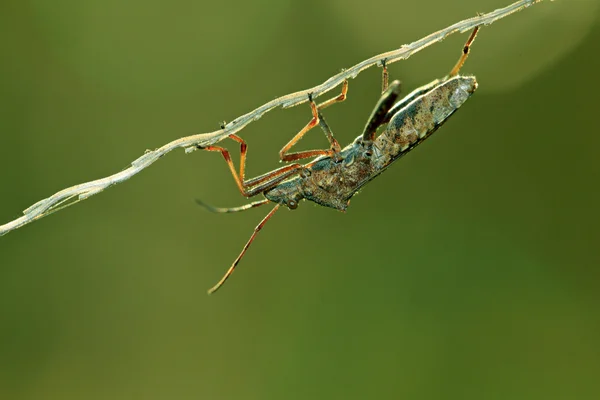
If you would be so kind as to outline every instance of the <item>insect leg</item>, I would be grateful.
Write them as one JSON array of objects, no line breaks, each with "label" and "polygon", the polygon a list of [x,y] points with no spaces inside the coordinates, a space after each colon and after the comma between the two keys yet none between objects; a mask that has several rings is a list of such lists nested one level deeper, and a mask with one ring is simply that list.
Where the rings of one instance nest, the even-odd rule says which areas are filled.
[{"label": "insect leg", "polygon": [[291,147],[292,147],[310,130],[316,126],[319,122],[319,118],[317,106],[309,95],[311,109],[313,117],[309,123],[302,129],[280,150],[279,154],[281,161],[289,161],[320,155],[327,154],[327,151],[323,150],[317,150],[307,151],[295,153],[288,153]]},{"label": "insect leg", "polygon": [[382,95],[386,92],[388,88],[389,76],[387,68],[386,59],[381,60],[382,72]]},{"label": "insect leg", "polygon": [[326,108],[338,102],[342,102],[346,99],[347,95],[348,87],[348,81],[344,80],[342,87],[342,91],[341,94],[336,97],[330,99],[325,101],[317,106],[318,110],[321,110]]},{"label": "insect leg", "polygon": [[331,149],[333,153],[337,153],[341,151],[341,147],[338,142],[334,137],[332,132],[319,110],[318,114],[319,120],[319,124],[322,130],[323,130],[331,145]]},{"label": "insect leg", "polygon": [[385,123],[386,116],[389,110],[391,109],[399,95],[401,86],[400,81],[396,80],[391,83],[389,87],[379,100],[374,109],[363,131],[362,137],[364,142],[369,142],[373,140],[375,136],[378,127]]},{"label": "insect leg", "polygon": [[290,164],[253,179],[247,182],[251,188],[247,190],[247,196],[251,197],[263,192],[273,187],[279,183],[305,170],[305,167],[299,164]]},{"label": "insect leg", "polygon": [[465,62],[468,56],[470,49],[470,47],[475,39],[479,29],[479,26],[475,27],[464,46],[461,56],[455,66],[453,67],[448,76],[451,77],[457,75]]},{"label": "insect leg", "polygon": [[[323,118],[319,111],[330,106],[335,103],[344,101],[347,97],[348,85],[348,81],[344,81],[341,94],[318,105],[317,106],[309,95],[311,109],[313,117],[309,123],[299,132],[281,149],[279,154],[282,161],[291,161],[323,155],[332,155],[337,152],[339,152],[341,148],[325,121],[321,122]],[[294,153],[287,153],[306,133],[318,124],[320,125],[330,143],[331,147],[329,150],[312,150]]]},{"label": "insect leg", "polygon": [[[244,182],[246,188],[242,195],[247,197],[251,197],[264,192],[296,174],[301,174],[306,167],[299,164],[291,164]],[[261,206],[270,202],[270,200],[265,199],[237,207],[225,208],[215,207],[206,203],[199,199],[196,199],[196,203],[210,211],[216,213],[230,213],[243,211]]]},{"label": "insect leg", "polygon": [[286,166],[249,180],[245,180],[245,166],[247,147],[245,141],[236,135],[233,134],[228,137],[240,143],[240,164],[239,175],[236,170],[228,150],[219,146],[198,147],[208,151],[216,151],[221,152],[228,165],[240,192],[246,197],[251,197],[265,190],[271,186],[276,184],[294,174],[302,167],[299,163]]},{"label": "insect leg", "polygon": [[236,135],[232,134],[228,137],[240,143],[240,167],[239,176],[236,170],[228,150],[222,147],[209,145],[211,146],[202,147],[198,146],[199,149],[210,151],[220,151],[228,165],[240,192],[246,197],[245,190],[244,180],[245,168],[245,164],[247,148],[245,141]]},{"label": "insect leg", "polygon": [[208,290],[208,294],[212,294],[220,288],[233,272],[235,268],[240,261],[260,230],[261,230],[266,223],[278,209],[280,205],[278,203],[267,215],[255,228],[253,233],[239,255],[225,274],[217,284]]}]

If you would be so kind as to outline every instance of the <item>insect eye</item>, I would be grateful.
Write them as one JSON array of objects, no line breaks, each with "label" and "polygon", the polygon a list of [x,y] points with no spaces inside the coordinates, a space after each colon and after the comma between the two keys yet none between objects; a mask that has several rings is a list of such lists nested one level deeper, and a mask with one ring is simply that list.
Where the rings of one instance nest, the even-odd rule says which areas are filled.
[{"label": "insect eye", "polygon": [[298,203],[294,200],[289,200],[287,204],[287,206],[291,209],[296,209],[298,205]]}]

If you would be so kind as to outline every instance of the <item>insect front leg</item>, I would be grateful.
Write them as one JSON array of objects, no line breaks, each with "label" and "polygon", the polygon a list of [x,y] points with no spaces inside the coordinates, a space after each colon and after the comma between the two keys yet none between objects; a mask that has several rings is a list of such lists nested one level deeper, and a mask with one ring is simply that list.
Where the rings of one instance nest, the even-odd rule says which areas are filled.
[{"label": "insect front leg", "polygon": [[[331,156],[341,150],[340,145],[334,137],[332,132],[324,120],[319,111],[338,102],[344,101],[347,97],[348,85],[348,81],[344,81],[341,94],[318,105],[312,100],[312,96],[309,95],[311,110],[313,117],[310,122],[291,139],[280,151],[279,156],[282,161],[292,161],[312,157],[324,155]],[[314,150],[292,153],[288,153],[291,148],[309,131],[318,124],[322,128],[331,146],[330,150]]]},{"label": "insect front leg", "polygon": [[247,197],[251,197],[268,189],[280,182],[301,171],[303,166],[299,164],[295,164],[287,165],[278,169],[245,181],[245,169],[247,146],[244,140],[236,135],[232,134],[228,137],[240,143],[240,163],[239,174],[236,170],[228,150],[219,146],[197,147],[200,149],[211,151],[217,151],[221,153],[226,161],[238,187],[243,196]]}]

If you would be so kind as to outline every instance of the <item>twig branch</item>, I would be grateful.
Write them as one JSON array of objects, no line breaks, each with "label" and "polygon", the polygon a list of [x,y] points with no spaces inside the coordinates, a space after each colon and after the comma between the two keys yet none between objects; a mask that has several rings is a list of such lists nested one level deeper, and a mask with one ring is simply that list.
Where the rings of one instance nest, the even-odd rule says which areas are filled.
[{"label": "twig branch", "polygon": [[130,178],[149,166],[166,154],[177,148],[185,148],[186,153],[195,150],[197,145],[204,146],[213,144],[244,128],[248,124],[259,119],[266,113],[278,107],[289,108],[308,101],[308,94],[312,93],[314,99],[336,87],[347,79],[356,78],[359,73],[366,69],[375,65],[380,65],[384,61],[388,64],[405,59],[429,46],[442,40],[452,33],[469,31],[477,26],[489,24],[541,1],[542,0],[521,0],[501,9],[461,21],[412,43],[395,50],[374,56],[351,67],[337,74],[318,86],[277,98],[246,114],[228,123],[223,129],[208,133],[192,135],[175,140],[153,151],[148,151],[142,156],[132,162],[130,167],[111,176],[66,188],[24,210],[24,215],[0,227],[0,236],[12,231],[20,227],[87,198],[100,192],[111,186],[126,180]]}]

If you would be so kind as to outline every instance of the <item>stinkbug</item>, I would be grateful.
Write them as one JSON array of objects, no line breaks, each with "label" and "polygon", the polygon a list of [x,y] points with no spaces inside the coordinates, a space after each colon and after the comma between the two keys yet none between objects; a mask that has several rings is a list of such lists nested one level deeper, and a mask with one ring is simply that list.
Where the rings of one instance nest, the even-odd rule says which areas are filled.
[{"label": "stinkbug", "polygon": [[[460,58],[447,76],[418,88],[398,102],[401,83],[397,80],[388,85],[388,71],[383,61],[382,95],[375,107],[362,133],[349,145],[342,149],[321,114],[321,110],[335,103],[345,100],[349,82],[344,81],[341,94],[318,105],[308,95],[313,119],[281,149],[279,156],[282,161],[293,161],[313,157],[318,157],[305,165],[294,163],[249,180],[245,180],[245,165],[247,146],[244,140],[233,134],[228,137],[240,143],[240,164],[239,173],[235,168],[227,149],[217,146],[198,147],[205,150],[221,152],[227,163],[242,195],[250,197],[263,193],[265,199],[239,207],[229,208],[216,208],[197,200],[199,204],[213,212],[226,213],[246,210],[272,202],[276,205],[257,226],[239,255],[219,282],[209,290],[209,294],[219,289],[232,273],[254,239],[265,224],[282,205],[295,210],[302,199],[310,200],[318,204],[343,211],[347,209],[350,199],[360,188],[380,174],[395,161],[413,149],[433,134],[478,88],[475,76],[460,76],[459,72],[465,61],[478,31],[475,27],[465,44]],[[329,150],[314,150],[292,153],[288,152],[303,136],[317,124],[322,128],[331,145]],[[376,138],[377,129],[387,123],[385,130]]]}]

